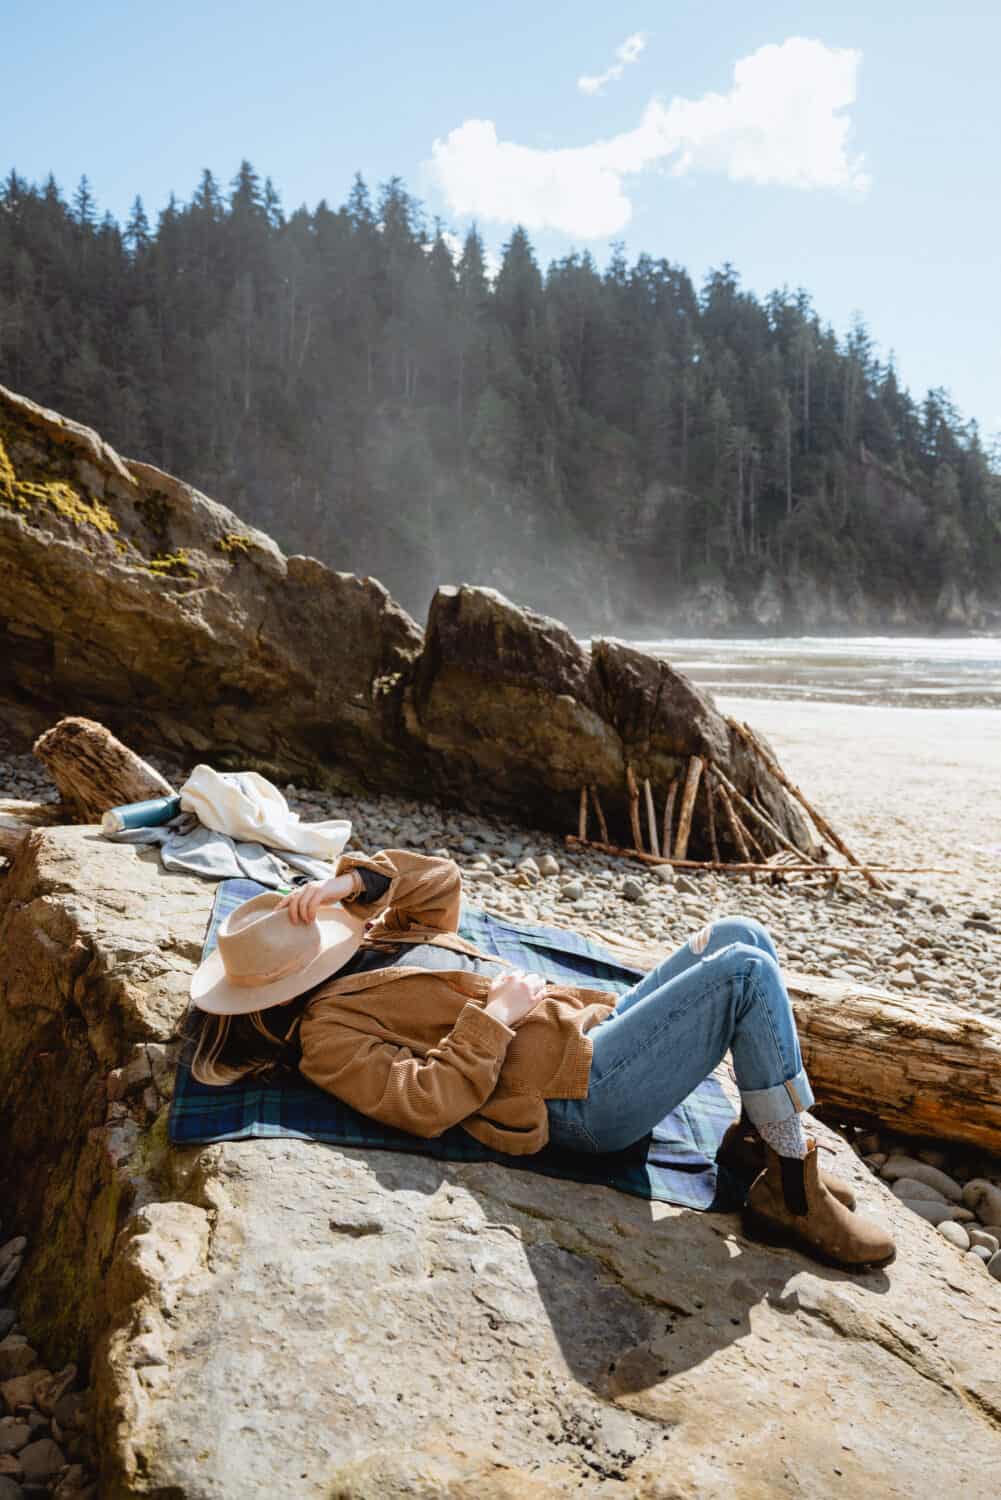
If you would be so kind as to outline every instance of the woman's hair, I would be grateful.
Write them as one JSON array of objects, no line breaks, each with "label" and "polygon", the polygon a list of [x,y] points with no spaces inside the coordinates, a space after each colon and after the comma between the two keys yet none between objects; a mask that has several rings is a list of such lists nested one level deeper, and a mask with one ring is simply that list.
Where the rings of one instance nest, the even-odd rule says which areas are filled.
[{"label": "woman's hair", "polygon": [[196,1080],[207,1085],[223,1086],[245,1078],[265,1076],[282,1067],[296,1069],[298,1061],[298,1025],[316,986],[311,990],[289,1002],[246,1014],[229,1016],[202,1012],[193,1020],[197,1029],[195,1049],[191,1060],[191,1071]]}]

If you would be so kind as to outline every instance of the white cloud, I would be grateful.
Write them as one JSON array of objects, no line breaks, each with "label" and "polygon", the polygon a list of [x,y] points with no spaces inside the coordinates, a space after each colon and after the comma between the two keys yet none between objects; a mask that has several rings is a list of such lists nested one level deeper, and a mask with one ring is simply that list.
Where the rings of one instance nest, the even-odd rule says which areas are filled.
[{"label": "white cloud", "polygon": [[855,100],[860,51],[830,48],[819,41],[795,37],[763,47],[734,64],[733,85],[726,94],[709,93],[698,99],[650,100],[636,129],[577,148],[539,149],[499,139],[493,121],[470,118],[433,145],[427,171],[454,213],[597,239],[619,232],[631,218],[632,205],[623,179],[662,164],[675,176],[696,172],[718,172],[733,181],[813,190],[834,189],[862,192],[870,185],[860,157],[849,154],[850,118],[844,112]]},{"label": "white cloud", "polygon": [[625,71],[625,67],[637,61],[646,47],[647,37],[642,33],[637,32],[629,36],[617,47],[615,55],[617,60],[601,75],[584,75],[578,78],[577,85],[580,90],[589,95],[600,94],[607,83],[620,79]]}]

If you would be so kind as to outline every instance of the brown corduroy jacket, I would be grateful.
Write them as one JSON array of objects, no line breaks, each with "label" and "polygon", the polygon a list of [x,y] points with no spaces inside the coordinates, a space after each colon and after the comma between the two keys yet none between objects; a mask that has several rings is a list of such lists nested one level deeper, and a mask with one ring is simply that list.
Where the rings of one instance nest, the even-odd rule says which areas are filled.
[{"label": "brown corduroy jacket", "polygon": [[[369,1117],[430,1139],[458,1123],[482,1143],[513,1155],[537,1152],[548,1141],[547,1099],[586,1097],[591,1059],[590,1030],[614,1010],[606,991],[549,981],[540,1002],[512,1028],[485,1013],[491,978],[471,971],[444,969],[440,971],[393,966],[332,979],[320,986],[301,1019],[301,1073]],[[424,941],[491,959],[457,934],[462,886],[460,869],[453,860],[391,849],[369,856],[359,853],[342,854],[335,867],[340,875],[360,865],[391,878],[385,894],[373,902],[344,901],[345,908],[373,918],[362,946]]]}]

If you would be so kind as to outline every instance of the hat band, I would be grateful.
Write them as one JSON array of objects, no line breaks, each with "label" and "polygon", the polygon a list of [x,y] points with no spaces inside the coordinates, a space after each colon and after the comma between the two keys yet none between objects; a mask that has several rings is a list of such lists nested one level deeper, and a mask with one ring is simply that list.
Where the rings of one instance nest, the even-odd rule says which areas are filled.
[{"label": "hat band", "polygon": [[302,955],[296,955],[279,967],[267,972],[235,974],[227,972],[227,982],[234,987],[255,987],[263,985],[305,968],[318,955],[318,949],[303,961]]}]

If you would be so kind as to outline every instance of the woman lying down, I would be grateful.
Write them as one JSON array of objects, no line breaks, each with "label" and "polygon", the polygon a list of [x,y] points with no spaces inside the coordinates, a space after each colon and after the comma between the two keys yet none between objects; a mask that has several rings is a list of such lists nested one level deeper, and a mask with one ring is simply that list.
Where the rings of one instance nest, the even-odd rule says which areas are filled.
[{"label": "woman lying down", "polygon": [[578,1152],[615,1152],[639,1140],[706,1078],[730,1050],[742,1101],[742,1119],[730,1127],[717,1155],[724,1165],[758,1168],[743,1211],[750,1235],[796,1245],[821,1261],[855,1270],[892,1261],[895,1243],[881,1226],[855,1213],[851,1188],[819,1168],[816,1141],[805,1133],[803,1112],[815,1101],[801,1059],[794,1018],[773,943],[758,921],[737,917],[714,921],[665,958],[613,1005],[608,993],[518,970],[457,936],[462,873],[453,860],[391,849],[373,855],[343,854],[334,877],[302,885],[286,895],[265,891],[236,908],[220,923],[216,948],[192,977],[191,999],[205,1012],[191,1069],[201,1083],[222,1085],[287,1063],[350,1106],[379,1121],[429,1139],[458,1124],[487,1146],[513,1155],[536,1152],[549,1142]]}]

